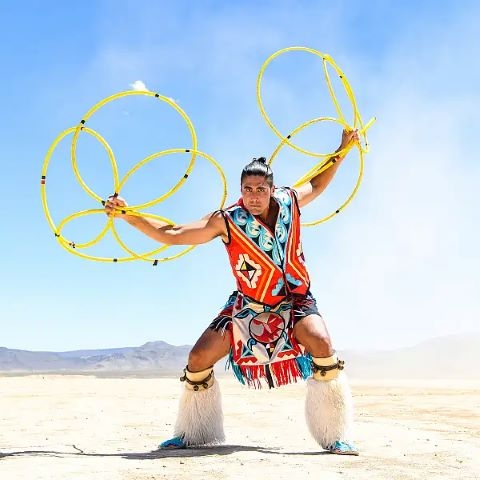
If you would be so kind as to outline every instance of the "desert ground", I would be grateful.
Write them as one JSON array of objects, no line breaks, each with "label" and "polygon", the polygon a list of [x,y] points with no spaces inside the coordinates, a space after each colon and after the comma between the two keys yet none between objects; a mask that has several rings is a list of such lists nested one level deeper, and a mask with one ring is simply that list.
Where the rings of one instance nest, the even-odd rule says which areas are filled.
[{"label": "desert ground", "polygon": [[169,437],[175,418],[181,385],[177,378],[100,378],[84,375],[0,376],[0,480],[72,480],[235,479],[295,479],[299,478],[332,479],[480,479],[480,381],[351,380],[356,410],[356,444],[361,453],[359,457],[343,457],[322,452],[310,436],[304,420],[305,382],[271,390],[253,390],[242,386],[229,374],[219,376],[224,404],[226,443],[216,447],[171,451],[154,451],[159,442]]}]

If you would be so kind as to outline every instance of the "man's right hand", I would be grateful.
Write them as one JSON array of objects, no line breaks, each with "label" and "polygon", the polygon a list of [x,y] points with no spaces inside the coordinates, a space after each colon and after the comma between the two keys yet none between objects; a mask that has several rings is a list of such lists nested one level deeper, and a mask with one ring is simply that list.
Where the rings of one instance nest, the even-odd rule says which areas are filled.
[{"label": "man's right hand", "polygon": [[124,199],[115,195],[110,195],[107,199],[104,206],[106,215],[110,217],[121,216],[125,216],[122,213],[122,208],[129,206]]}]

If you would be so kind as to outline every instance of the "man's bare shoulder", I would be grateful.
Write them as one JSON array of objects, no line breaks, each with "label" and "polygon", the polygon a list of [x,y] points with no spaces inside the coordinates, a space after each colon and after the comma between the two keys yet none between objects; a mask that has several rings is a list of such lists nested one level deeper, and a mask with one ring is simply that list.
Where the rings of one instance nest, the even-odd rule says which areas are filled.
[{"label": "man's bare shoulder", "polygon": [[214,229],[218,236],[227,237],[227,231],[226,222],[223,210],[217,210],[204,217],[207,221],[208,226],[213,229]]},{"label": "man's bare shoulder", "polygon": [[205,216],[204,219],[208,220],[210,222],[216,222],[223,221],[224,219],[224,212],[221,210],[217,210],[215,211],[210,213]]}]

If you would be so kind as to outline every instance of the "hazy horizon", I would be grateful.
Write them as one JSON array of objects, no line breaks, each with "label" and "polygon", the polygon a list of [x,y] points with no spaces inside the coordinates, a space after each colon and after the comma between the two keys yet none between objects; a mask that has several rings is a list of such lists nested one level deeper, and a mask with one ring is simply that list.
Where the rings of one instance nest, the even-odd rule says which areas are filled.
[{"label": "hazy horizon", "polygon": [[[367,353],[395,352],[395,351],[419,347],[425,344],[431,344],[440,341],[447,341],[452,339],[461,340],[480,341],[480,332],[474,332],[470,332],[455,334],[432,337],[410,344],[401,345],[394,348],[384,348],[380,347],[368,348],[342,348],[338,350]],[[88,348],[77,348],[70,350],[61,349],[59,350],[32,350],[13,347],[7,347],[0,344],[0,349],[5,348],[9,350],[15,350],[26,351],[36,353],[63,353],[86,352],[93,351],[91,352],[124,349],[136,349],[150,344],[163,343],[176,348],[191,347],[194,345],[186,343],[180,344],[173,344],[160,339],[154,340],[148,340],[136,345],[128,344],[105,347],[101,346]]]}]

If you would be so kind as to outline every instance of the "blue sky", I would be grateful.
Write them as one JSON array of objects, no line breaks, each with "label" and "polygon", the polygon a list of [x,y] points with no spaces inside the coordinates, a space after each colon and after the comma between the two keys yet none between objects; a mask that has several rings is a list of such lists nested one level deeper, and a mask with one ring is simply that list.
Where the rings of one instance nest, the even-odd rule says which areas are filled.
[{"label": "blue sky", "polygon": [[[254,156],[269,155],[279,142],[260,115],[255,96],[255,80],[264,61],[279,49],[300,44],[331,55],[346,74],[352,86],[363,118],[378,117],[369,134],[371,151],[365,158],[365,178],[352,204],[333,220],[304,231],[304,248],[313,283],[312,287],[337,348],[396,348],[445,334],[479,332],[480,278],[478,211],[480,168],[476,151],[480,75],[478,31],[480,8],[475,1],[416,2],[356,1],[176,2],[90,1],[78,3],[21,1],[0,3],[0,55],[3,75],[1,129],[3,227],[0,238],[2,347],[54,351],[139,345],[158,339],[177,345],[193,343],[235,288],[221,240],[197,248],[185,257],[153,267],[144,261],[114,264],[83,260],[66,252],[56,242],[43,213],[40,198],[40,173],[47,149],[61,131],[76,125],[93,104],[142,80],[150,90],[173,99],[188,114],[197,132],[199,149],[215,157],[228,178],[228,204],[238,199],[240,169]],[[111,144],[121,173],[149,154],[169,148],[189,148],[190,141],[187,128],[170,106],[147,97],[119,99],[95,114],[88,123]],[[262,90],[267,110],[283,133],[314,117],[332,114],[318,57],[292,52],[276,59],[266,71]],[[193,220],[218,207],[222,189],[216,170],[199,158],[189,179],[176,194],[150,211],[178,222]],[[98,206],[77,184],[69,160],[69,141],[65,138],[51,159],[47,184],[50,212],[57,223],[70,213]],[[160,158],[134,175],[121,193],[134,205],[159,196],[181,176],[189,160],[182,155]],[[93,141],[82,135],[78,149],[78,164],[83,180],[102,197],[112,192],[112,177],[106,153]],[[303,212],[306,220],[319,218],[338,206],[353,187],[359,159],[352,153],[325,194]],[[309,158],[284,148],[275,163],[277,184],[291,184],[314,163]],[[297,137],[303,145],[323,152],[335,149],[340,128],[322,124]],[[101,215],[72,222],[64,231],[78,242],[93,238],[105,222]],[[134,249],[147,250],[156,246],[120,224],[119,231]],[[92,254],[118,256],[117,246],[108,239],[92,248]]]}]

